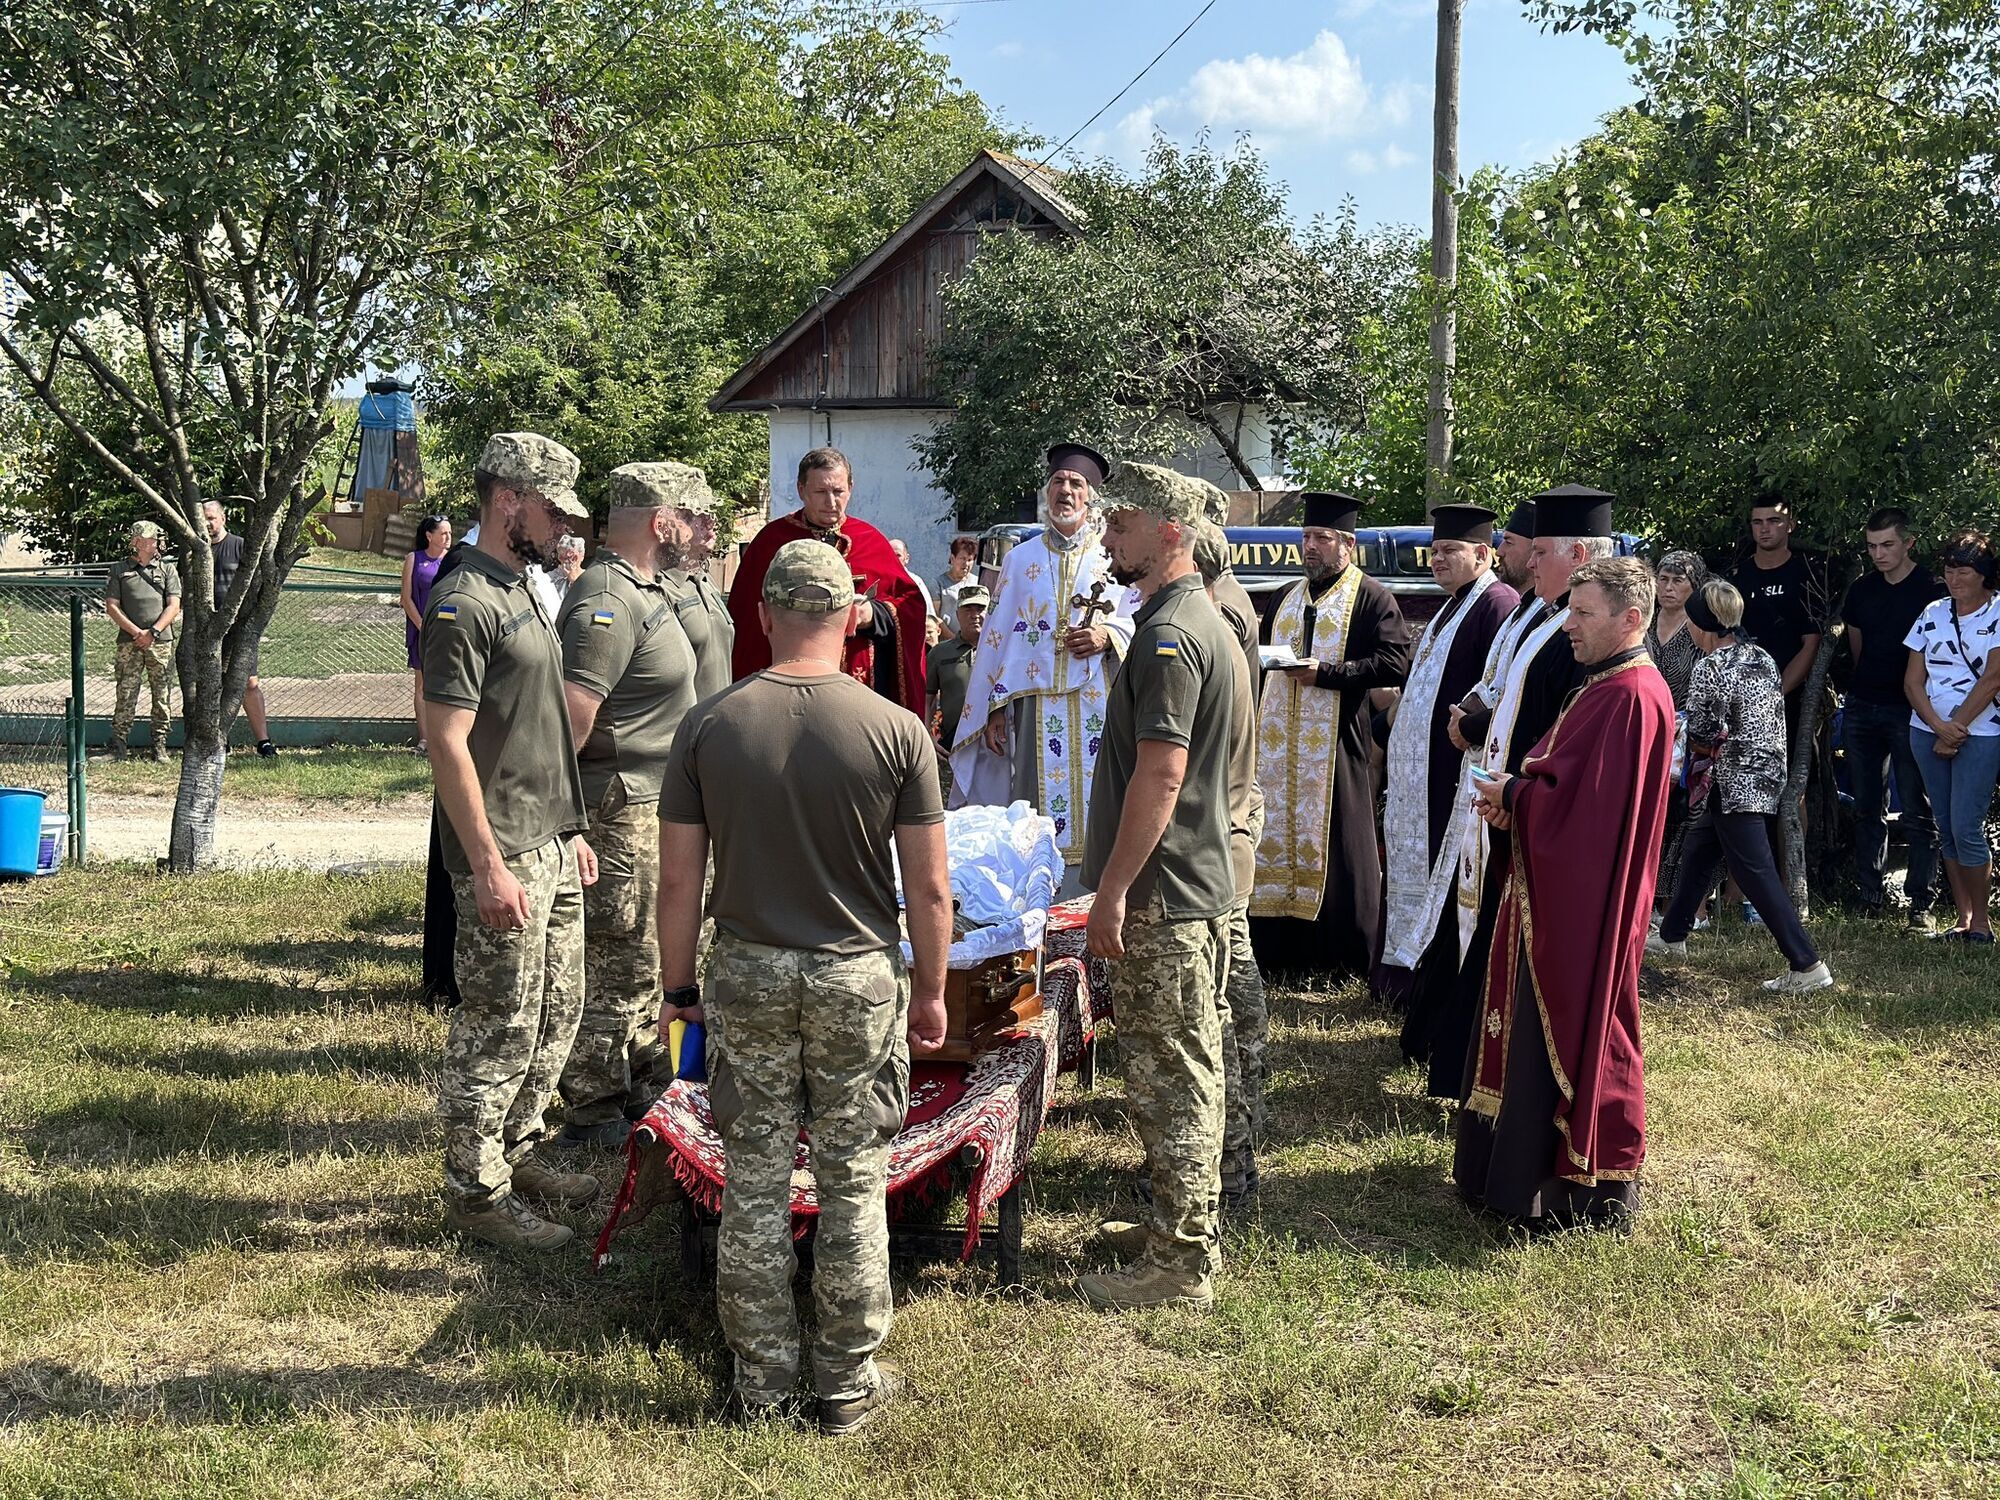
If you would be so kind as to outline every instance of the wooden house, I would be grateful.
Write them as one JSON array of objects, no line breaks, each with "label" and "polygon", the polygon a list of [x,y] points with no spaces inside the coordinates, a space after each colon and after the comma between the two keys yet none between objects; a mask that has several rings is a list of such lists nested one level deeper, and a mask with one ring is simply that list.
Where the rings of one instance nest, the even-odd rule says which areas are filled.
[{"label": "wooden house", "polygon": [[[711,409],[768,415],[772,511],[787,511],[796,493],[796,463],[811,448],[829,444],[842,449],[854,466],[853,512],[909,544],[914,568],[927,581],[943,570],[950,537],[958,530],[955,505],[918,462],[912,444],[946,417],[951,404],[930,359],[944,321],[943,288],[976,256],[985,235],[1001,229],[1051,236],[1081,234],[1079,212],[1062,197],[1060,174],[1002,153],[983,151],[889,238],[849,270],[781,334],[739,370],[710,402]],[[1195,454],[1192,469],[1230,489],[1242,484],[1239,475],[1210,447]],[[1245,425],[1245,453],[1268,464],[1268,432],[1254,414]]]}]

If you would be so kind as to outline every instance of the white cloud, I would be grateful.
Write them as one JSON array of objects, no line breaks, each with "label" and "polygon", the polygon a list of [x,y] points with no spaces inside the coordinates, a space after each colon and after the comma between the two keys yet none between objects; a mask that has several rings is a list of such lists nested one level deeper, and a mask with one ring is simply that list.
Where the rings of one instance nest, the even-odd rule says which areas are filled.
[{"label": "white cloud", "polygon": [[1024,56],[1027,50],[1025,43],[1017,40],[1005,40],[992,47],[992,56],[1005,60],[1017,60]]},{"label": "white cloud", "polygon": [[1370,94],[1359,64],[1336,33],[1322,30],[1307,49],[1284,58],[1270,58],[1254,53],[1240,59],[1215,59],[1203,65],[1173,100],[1175,112],[1204,126],[1222,129],[1305,135],[1322,140],[1356,133],[1366,116]]},{"label": "white cloud", "polygon": [[[1367,82],[1359,59],[1333,30],[1321,30],[1303,50],[1279,58],[1252,53],[1239,58],[1215,58],[1201,65],[1179,89],[1137,106],[1081,143],[1085,155],[1107,155],[1130,166],[1142,159],[1156,131],[1181,142],[1204,129],[1224,138],[1244,135],[1267,154],[1295,145],[1312,145],[1384,135],[1407,126],[1427,91],[1407,80],[1378,91]],[[1361,174],[1410,166],[1411,154],[1397,147],[1363,149],[1359,145],[1347,156],[1350,169]],[[1345,0],[1347,4],[1373,5],[1377,0]]]},{"label": "white cloud", "polygon": [[1384,147],[1381,157],[1381,164],[1385,170],[1394,171],[1406,169],[1417,164],[1418,158],[1414,153],[1392,143]]}]

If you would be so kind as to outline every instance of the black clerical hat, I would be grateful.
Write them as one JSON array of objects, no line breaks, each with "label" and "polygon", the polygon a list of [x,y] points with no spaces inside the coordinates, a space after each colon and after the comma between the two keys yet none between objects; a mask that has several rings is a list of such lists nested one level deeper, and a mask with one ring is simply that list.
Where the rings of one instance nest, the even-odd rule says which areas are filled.
[{"label": "black clerical hat", "polygon": [[1092,487],[1100,487],[1104,484],[1109,468],[1108,461],[1098,452],[1082,444],[1064,443],[1051,447],[1046,456],[1050,476],[1060,471],[1079,473]]},{"label": "black clerical hat", "polygon": [[1536,536],[1537,522],[1536,504],[1532,499],[1519,503],[1504,527],[1504,531],[1532,540]]},{"label": "black clerical hat", "polygon": [[1496,513],[1484,507],[1468,504],[1449,504],[1436,507],[1432,515],[1433,541],[1448,540],[1492,544]]},{"label": "black clerical hat", "polygon": [[1364,502],[1344,494],[1328,492],[1302,492],[1303,512],[1302,527],[1323,528],[1345,532],[1354,532]]},{"label": "black clerical hat", "polygon": [[1535,497],[1537,534],[1542,536],[1595,538],[1612,536],[1612,508],[1615,497],[1610,493],[1578,485],[1565,485],[1542,493]]}]

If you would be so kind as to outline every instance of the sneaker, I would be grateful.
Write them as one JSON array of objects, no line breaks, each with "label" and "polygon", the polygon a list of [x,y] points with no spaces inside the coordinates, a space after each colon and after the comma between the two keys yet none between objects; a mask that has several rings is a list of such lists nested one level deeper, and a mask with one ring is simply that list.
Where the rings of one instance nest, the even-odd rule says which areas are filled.
[{"label": "sneaker", "polygon": [[277,756],[279,750],[270,739],[263,739],[256,743],[256,753],[261,758],[273,758]]},{"label": "sneaker", "polygon": [[571,1205],[587,1203],[597,1196],[600,1186],[598,1179],[586,1173],[561,1171],[542,1165],[531,1154],[512,1168],[512,1184],[515,1192],[529,1194],[551,1202]]},{"label": "sneaker", "polygon": [[151,746],[150,757],[153,762],[160,764],[165,764],[169,762],[171,756],[165,743],[156,742]]},{"label": "sneaker", "polygon": [[1745,925],[1751,927],[1761,927],[1765,925],[1763,919],[1751,902],[1745,900],[1742,904],[1742,914]]},{"label": "sneaker", "polygon": [[1925,933],[1929,932],[1929,912],[1912,907],[1907,911],[1905,920],[1907,928],[1913,932]]},{"label": "sneaker", "polygon": [[574,1237],[571,1228],[539,1218],[517,1195],[510,1192],[496,1203],[478,1210],[471,1210],[448,1202],[445,1212],[445,1225],[461,1234],[499,1247],[545,1251],[560,1248]]},{"label": "sneaker", "polygon": [[1078,1290],[1088,1303],[1102,1309],[1130,1309],[1181,1305],[1207,1311],[1213,1304],[1212,1282],[1207,1274],[1172,1270],[1143,1261],[1117,1272],[1086,1274],[1078,1278]]},{"label": "sneaker", "polygon": [[1763,988],[1769,991],[1782,994],[1802,994],[1833,986],[1835,981],[1826,964],[1822,961],[1807,971],[1790,971],[1776,978],[1763,982]]},{"label": "sneaker", "polygon": [[561,1151],[623,1146],[629,1137],[632,1127],[631,1122],[621,1117],[611,1120],[589,1125],[566,1124],[561,1131],[541,1143],[543,1148]]},{"label": "sneaker", "polygon": [[1114,1220],[1101,1223],[1098,1233],[1098,1242],[1113,1254],[1124,1260],[1136,1260],[1145,1252],[1150,1232],[1146,1224]]},{"label": "sneaker", "polygon": [[1648,934],[1644,946],[1645,953],[1654,956],[1685,958],[1689,954],[1685,939],[1672,942],[1663,939],[1656,931]]},{"label": "sneaker", "polygon": [[1692,924],[1691,930],[1695,932],[1709,931],[1711,927],[1711,918],[1705,914],[1696,917]]},{"label": "sneaker", "polygon": [[820,1399],[818,1405],[820,1431],[827,1436],[845,1436],[860,1430],[874,1421],[901,1392],[902,1382],[896,1367],[877,1360],[874,1364],[875,1380],[870,1390],[859,1396],[837,1400]]}]

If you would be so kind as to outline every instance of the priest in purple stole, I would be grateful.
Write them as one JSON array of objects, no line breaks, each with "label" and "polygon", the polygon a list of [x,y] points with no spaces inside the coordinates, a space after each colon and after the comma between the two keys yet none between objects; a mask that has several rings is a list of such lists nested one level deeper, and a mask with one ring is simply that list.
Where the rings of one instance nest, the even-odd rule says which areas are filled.
[{"label": "priest in purple stole", "polygon": [[1634,558],[1590,561],[1572,575],[1566,633],[1584,682],[1514,776],[1492,771],[1477,781],[1480,817],[1512,833],[1512,866],[1495,925],[1482,1008],[1473,1042],[1471,1095],[1459,1119],[1453,1175],[1467,1200],[1528,1224],[1626,1226],[1636,1205],[1645,1129],[1638,979],[1655,887],[1655,851],[1664,824],[1674,724],[1671,695],[1642,644],[1654,604],[1651,570]]}]

